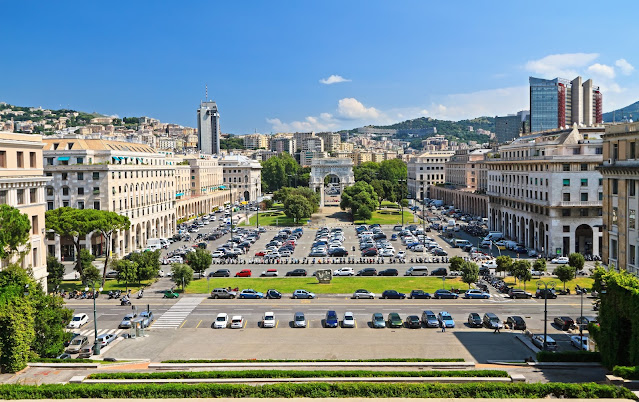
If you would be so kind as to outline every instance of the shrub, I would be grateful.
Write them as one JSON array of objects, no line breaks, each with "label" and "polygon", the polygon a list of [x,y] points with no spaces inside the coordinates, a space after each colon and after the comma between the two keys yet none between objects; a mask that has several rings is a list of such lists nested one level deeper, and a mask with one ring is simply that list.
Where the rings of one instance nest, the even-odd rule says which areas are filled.
[{"label": "shrub", "polygon": [[464,362],[464,358],[435,358],[431,359],[425,358],[388,358],[384,359],[356,359],[352,360],[344,359],[288,359],[262,359],[264,360],[252,359],[247,360],[239,359],[212,359],[208,360],[204,359],[182,360],[177,359],[161,361],[164,363],[245,363],[284,362]]},{"label": "shrub", "polygon": [[613,369],[613,374],[616,376],[631,380],[639,380],[639,366],[615,366]]},{"label": "shrub", "polygon": [[541,351],[537,353],[537,360],[540,362],[601,362],[601,355],[599,352],[581,351],[559,352],[553,352]]}]

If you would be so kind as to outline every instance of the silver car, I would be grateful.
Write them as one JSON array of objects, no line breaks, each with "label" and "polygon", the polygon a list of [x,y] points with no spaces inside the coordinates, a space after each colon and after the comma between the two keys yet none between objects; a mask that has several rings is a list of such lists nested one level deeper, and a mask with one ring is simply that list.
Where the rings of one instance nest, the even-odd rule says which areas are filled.
[{"label": "silver car", "polygon": [[298,328],[305,328],[306,326],[306,320],[303,312],[296,312],[294,315],[293,323],[293,327]]},{"label": "silver car", "polygon": [[120,324],[119,323],[119,328],[131,328],[132,326],[132,320],[137,317],[137,314],[135,313],[130,313],[126,315],[125,315]]}]

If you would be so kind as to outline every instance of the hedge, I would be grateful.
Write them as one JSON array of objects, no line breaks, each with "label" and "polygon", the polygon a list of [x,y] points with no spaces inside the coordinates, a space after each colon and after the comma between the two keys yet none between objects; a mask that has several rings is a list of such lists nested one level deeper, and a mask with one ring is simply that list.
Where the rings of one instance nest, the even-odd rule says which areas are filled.
[{"label": "hedge", "polygon": [[317,382],[319,383],[261,385],[255,386],[240,384],[122,384],[115,386],[111,384],[48,384],[36,386],[10,384],[0,385],[0,400],[34,399],[127,398],[217,398],[225,397],[234,398],[343,398],[348,397],[375,398],[537,398],[555,397],[560,398],[615,398],[638,399],[630,390],[620,387],[591,383],[574,384],[560,383],[521,383],[511,384],[489,383],[447,384],[436,383],[430,384],[408,384],[340,383],[334,384]]},{"label": "hedge", "polygon": [[407,371],[381,371],[359,370],[341,370],[337,371],[323,370],[244,370],[242,371],[201,371],[147,372],[119,372],[95,373],[88,376],[89,379],[210,379],[233,378],[316,378],[339,377],[508,377],[508,372],[499,370],[485,370]]},{"label": "hedge", "polygon": [[66,359],[46,358],[33,358],[29,359],[29,363],[86,363],[106,363],[102,360],[82,359],[78,358],[72,359]]},{"label": "hedge", "polygon": [[200,359],[186,360],[165,360],[160,363],[270,363],[293,362],[464,362],[464,358],[396,358],[385,358],[383,359],[356,359],[352,360],[344,359],[267,359],[260,360],[256,359],[237,360],[231,359],[222,359],[204,360]]},{"label": "hedge", "polygon": [[616,376],[631,380],[639,380],[639,366],[615,366],[613,369],[613,374]]},{"label": "hedge", "polygon": [[599,352],[581,351],[557,352],[541,351],[537,353],[537,360],[540,362],[601,362],[601,355]]}]

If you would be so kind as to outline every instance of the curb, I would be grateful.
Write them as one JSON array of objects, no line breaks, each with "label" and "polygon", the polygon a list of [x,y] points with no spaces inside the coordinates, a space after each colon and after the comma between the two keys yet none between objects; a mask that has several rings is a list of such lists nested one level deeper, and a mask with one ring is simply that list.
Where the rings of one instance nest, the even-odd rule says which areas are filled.
[{"label": "curb", "polygon": [[175,383],[194,384],[205,383],[224,384],[267,383],[297,383],[320,382],[347,383],[353,382],[362,383],[451,383],[456,384],[481,382],[502,383],[512,383],[516,380],[506,377],[325,377],[323,378],[235,378],[171,379],[86,379],[80,382],[87,384],[139,384],[158,383],[162,384]]},{"label": "curb", "polygon": [[528,365],[532,367],[547,368],[584,368],[603,367],[601,363],[593,362],[529,362]]},{"label": "curb", "polygon": [[240,363],[150,363],[148,368],[160,370],[167,369],[184,368],[188,369],[193,368],[226,368],[231,369],[235,368],[256,367],[419,367],[429,367],[441,369],[470,369],[475,368],[475,362],[244,362]]}]

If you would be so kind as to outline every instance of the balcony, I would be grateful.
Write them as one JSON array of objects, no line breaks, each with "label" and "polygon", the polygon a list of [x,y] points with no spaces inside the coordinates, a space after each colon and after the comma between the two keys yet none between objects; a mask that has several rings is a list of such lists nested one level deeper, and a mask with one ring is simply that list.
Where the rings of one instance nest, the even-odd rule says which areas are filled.
[{"label": "balcony", "polygon": [[602,205],[602,201],[561,201],[557,203],[552,205],[554,207],[601,207]]}]

